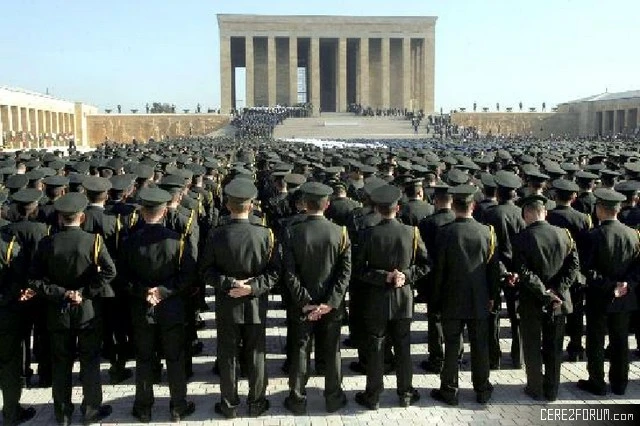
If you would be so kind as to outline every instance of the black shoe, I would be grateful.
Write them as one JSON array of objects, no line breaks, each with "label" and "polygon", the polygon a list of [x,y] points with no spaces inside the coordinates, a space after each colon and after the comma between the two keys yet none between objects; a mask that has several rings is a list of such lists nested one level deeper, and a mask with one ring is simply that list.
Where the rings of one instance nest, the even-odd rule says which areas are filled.
[{"label": "black shoe", "polygon": [[72,416],[70,415],[65,415],[61,417],[56,416],[56,422],[58,425],[59,426],[70,426],[72,421]]},{"label": "black shoe", "polygon": [[399,406],[402,407],[408,407],[414,404],[418,401],[419,401],[421,397],[419,393],[416,389],[412,389],[405,394],[400,396],[399,401]]},{"label": "black shoe", "polygon": [[110,385],[114,385],[119,384],[131,378],[133,374],[132,370],[127,368],[113,368],[112,366],[109,370]]},{"label": "black shoe", "polygon": [[5,423],[8,424],[18,425],[27,422],[34,418],[36,414],[36,409],[32,407],[26,407],[28,408],[20,407],[19,407],[16,421],[13,423]]},{"label": "black shoe", "polygon": [[151,421],[151,412],[149,411],[139,409],[135,407],[134,407],[132,411],[132,416],[134,416],[141,423],[150,423]]},{"label": "black shoe", "polygon": [[606,396],[607,392],[605,387],[599,387],[589,380],[585,380],[581,379],[582,380],[578,380],[577,387],[582,390],[593,394],[597,396]]},{"label": "black shoe", "polygon": [[205,328],[206,324],[204,320],[198,320],[200,321],[196,321],[195,325],[195,329],[198,330],[203,330]]},{"label": "black shoe", "polygon": [[544,399],[549,402],[553,402],[557,400],[557,394],[553,394],[553,395],[549,393],[545,393]]},{"label": "black shoe", "polygon": [[366,368],[361,362],[357,361],[352,361],[349,365],[349,369],[353,372],[359,374],[366,374]]},{"label": "black shoe", "polygon": [[232,419],[236,418],[237,414],[236,409],[234,408],[229,408],[225,407],[220,403],[215,403],[214,408],[215,413],[216,413],[223,416],[228,419]]},{"label": "black shoe", "polygon": [[111,415],[113,410],[111,405],[103,405],[98,408],[97,413],[90,417],[83,416],[83,424],[87,425],[95,423],[101,423],[105,419]]},{"label": "black shoe", "polygon": [[197,342],[192,343],[191,348],[191,355],[194,356],[198,356],[198,355],[202,354],[204,346],[203,342],[199,341],[195,341]]},{"label": "black shoe", "polygon": [[626,387],[624,388],[622,388],[611,386],[611,390],[613,394],[620,396],[625,395],[626,391]]},{"label": "black shoe", "polygon": [[301,400],[297,401],[290,396],[285,398],[284,407],[294,415],[305,415],[307,411],[307,407],[306,400]]},{"label": "black shoe", "polygon": [[530,388],[529,387],[525,387],[524,390],[524,392],[527,396],[536,401],[542,401],[543,399],[542,395],[540,393],[536,392]]},{"label": "black shoe", "polygon": [[477,403],[482,404],[487,404],[491,399],[492,395],[492,391],[489,391],[485,392],[477,392],[476,395],[476,399]]},{"label": "black shoe", "polygon": [[518,361],[512,361],[512,369],[516,369],[517,370],[522,369],[522,363]]},{"label": "black shoe", "polygon": [[220,376],[218,375],[220,375],[219,364],[218,366],[218,361],[216,360],[213,365],[212,370],[212,374]]},{"label": "black shoe", "polygon": [[389,374],[393,374],[391,373],[395,372],[395,365],[391,363],[389,364],[384,364],[384,373],[385,375]]},{"label": "black shoe", "polygon": [[438,374],[440,374],[442,370],[442,363],[440,362],[435,362],[427,360],[423,360],[420,364],[420,367],[424,370],[429,373]]},{"label": "black shoe", "polygon": [[350,348],[356,348],[356,346],[352,338],[351,337],[347,337],[343,342],[343,346]]},{"label": "black shoe", "polygon": [[340,398],[336,401],[338,402],[334,402],[328,403],[330,402],[326,401],[325,406],[327,412],[329,413],[333,413],[338,411],[346,406],[348,402],[346,395],[343,393],[341,393]]},{"label": "black shoe", "polygon": [[290,368],[290,364],[286,359],[285,361],[281,367],[281,371],[286,374],[289,374]]},{"label": "black shoe", "polygon": [[585,353],[582,349],[582,351],[567,351],[567,355],[565,359],[566,362],[576,362],[585,360]]},{"label": "black shoe", "polygon": [[374,401],[366,392],[358,392],[355,396],[355,401],[360,405],[368,409],[369,410],[378,410],[379,406],[379,402],[378,401]]},{"label": "black shoe", "polygon": [[258,417],[265,413],[265,412],[269,410],[270,406],[270,404],[269,400],[265,399],[261,400],[263,401],[252,403],[250,403],[248,409],[248,415],[251,417]]},{"label": "black shoe", "polygon": [[500,364],[499,362],[497,363],[491,363],[490,366],[490,370],[495,371],[500,370]]},{"label": "black shoe", "polygon": [[195,412],[195,405],[193,402],[189,401],[183,409],[179,410],[175,410],[171,409],[170,416],[172,422],[179,422],[183,419],[191,415]]},{"label": "black shoe", "polygon": [[433,389],[430,394],[431,397],[436,400],[444,403],[451,406],[457,406],[459,402],[457,397],[453,396],[454,397],[449,397],[444,394],[440,389]]},{"label": "black shoe", "polygon": [[325,376],[326,372],[326,367],[322,365],[320,366],[316,366],[315,371],[315,375],[318,376]]},{"label": "black shoe", "polygon": [[52,387],[52,380],[48,378],[39,378],[38,385],[37,383],[37,388],[48,388]]}]

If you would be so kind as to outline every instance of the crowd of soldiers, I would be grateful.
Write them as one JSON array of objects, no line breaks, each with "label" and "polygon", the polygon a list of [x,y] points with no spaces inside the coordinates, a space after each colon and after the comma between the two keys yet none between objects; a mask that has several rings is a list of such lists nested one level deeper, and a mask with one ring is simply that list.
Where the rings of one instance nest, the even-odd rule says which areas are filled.
[{"label": "crowd of soldiers", "polygon": [[[609,382],[612,393],[624,395],[628,383],[630,326],[635,317],[640,260],[640,206],[640,156],[634,144],[480,142],[434,141],[372,149],[345,147],[329,149],[265,139],[218,138],[102,147],[87,153],[24,151],[0,153],[1,206],[0,231],[0,377],[5,425],[19,424],[33,417],[36,410],[19,405],[22,383],[33,385],[37,363],[38,386],[51,387],[56,422],[69,425],[73,415],[71,371],[76,354],[80,362],[83,399],[81,410],[85,423],[100,422],[111,414],[111,407],[103,403],[99,368],[102,354],[110,362],[109,377],[112,384],[127,380],[134,373],[124,364],[134,358],[136,391],[132,414],[142,422],[152,421],[153,383],[159,383],[163,357],[167,368],[172,422],[192,415],[196,406],[188,400],[186,382],[192,374],[192,358],[203,349],[197,335],[207,287],[214,288],[217,335],[217,367],[221,385],[215,412],[229,419],[239,415],[238,364],[249,380],[248,416],[259,416],[268,410],[265,331],[269,293],[280,293],[287,313],[286,371],[291,389],[284,406],[295,415],[306,413],[310,352],[315,351],[316,369],[325,374],[325,410],[335,413],[348,403],[341,384],[340,329],[344,321],[350,326],[347,344],[358,349],[358,359],[349,368],[366,375],[366,388],[354,396],[357,405],[377,410],[386,374],[396,371],[398,404],[406,408],[421,397],[412,384],[411,327],[415,303],[427,303],[428,357],[420,364],[424,370],[440,375],[441,387],[430,392],[433,398],[451,405],[458,404],[458,371],[465,327],[470,345],[473,389],[480,404],[490,401],[493,388],[489,372],[506,366],[499,345],[500,310],[505,299],[512,339],[507,366],[526,369],[526,394],[536,400],[556,400],[564,352],[569,363],[586,358],[589,377],[576,383],[580,390],[606,396],[605,357],[610,359]],[[274,115],[255,113],[246,119],[278,121]]]}]

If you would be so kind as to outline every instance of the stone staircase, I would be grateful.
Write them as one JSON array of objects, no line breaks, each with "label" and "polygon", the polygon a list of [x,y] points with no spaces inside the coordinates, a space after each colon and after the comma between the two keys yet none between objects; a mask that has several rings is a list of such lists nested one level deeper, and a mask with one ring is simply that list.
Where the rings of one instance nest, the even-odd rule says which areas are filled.
[{"label": "stone staircase", "polygon": [[400,117],[363,117],[348,113],[322,113],[320,117],[304,118],[290,118],[285,120],[283,125],[277,126],[274,133],[274,139],[323,139],[327,140],[336,139],[415,139],[427,137],[426,130],[423,124],[419,129],[418,134],[415,134],[410,121]]}]

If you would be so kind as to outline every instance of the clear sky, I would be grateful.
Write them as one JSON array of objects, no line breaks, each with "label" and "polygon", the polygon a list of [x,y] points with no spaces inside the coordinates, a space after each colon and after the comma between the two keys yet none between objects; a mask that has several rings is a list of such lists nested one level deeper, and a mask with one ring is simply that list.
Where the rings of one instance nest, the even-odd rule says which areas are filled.
[{"label": "clear sky", "polygon": [[198,102],[205,108],[219,106],[219,73],[217,13],[376,15],[438,15],[436,29],[436,108],[453,109],[478,103],[478,107],[515,106],[520,100],[527,106],[540,106],[544,100],[549,108],[557,103],[598,93],[640,89],[640,0],[430,0],[396,1],[325,0],[321,1],[167,0],[2,0],[0,19],[0,84],[50,93],[58,97],[94,104],[102,109],[121,104],[124,110],[135,108],[143,109],[146,102],[158,101],[175,103],[179,109],[193,109]]}]

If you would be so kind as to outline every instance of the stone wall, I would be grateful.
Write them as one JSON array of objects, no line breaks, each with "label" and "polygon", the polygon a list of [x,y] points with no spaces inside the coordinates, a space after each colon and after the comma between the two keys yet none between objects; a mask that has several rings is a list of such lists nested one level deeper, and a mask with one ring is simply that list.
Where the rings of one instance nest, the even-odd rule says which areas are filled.
[{"label": "stone wall", "polygon": [[531,135],[538,137],[547,137],[551,135],[561,135],[565,134],[572,135],[577,135],[579,132],[579,114],[571,112],[545,113],[520,113],[516,112],[508,113],[507,112],[501,113],[496,112],[492,113],[466,113],[452,113],[452,122],[460,126],[469,127],[476,127],[483,135],[489,133],[506,135],[510,134]]},{"label": "stone wall", "polygon": [[104,141],[106,137],[114,141],[131,142],[134,137],[139,141],[145,141],[152,137],[158,141],[164,136],[173,137],[191,135],[205,135],[213,132],[227,125],[229,121],[229,117],[225,115],[211,114],[97,114],[86,116],[88,140],[92,147]]}]

